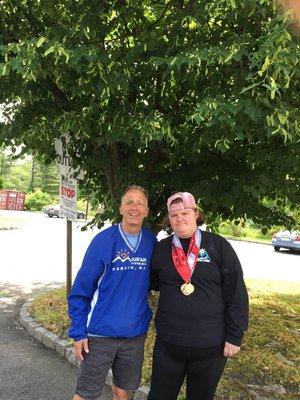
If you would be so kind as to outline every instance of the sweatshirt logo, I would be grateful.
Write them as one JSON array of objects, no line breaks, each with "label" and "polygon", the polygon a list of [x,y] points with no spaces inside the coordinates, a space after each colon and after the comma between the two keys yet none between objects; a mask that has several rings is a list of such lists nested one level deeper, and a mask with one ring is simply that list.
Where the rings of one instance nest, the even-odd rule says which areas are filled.
[{"label": "sweatshirt logo", "polygon": [[143,257],[135,257],[131,255],[131,258],[130,255],[130,251],[121,249],[121,250],[117,251],[115,257],[112,262],[112,271],[126,271],[130,270],[135,271],[145,271],[147,268],[147,258]]},{"label": "sweatshirt logo", "polygon": [[203,247],[202,249],[200,249],[197,260],[197,262],[209,262],[211,261],[209,256],[207,252]]},{"label": "sweatshirt logo", "polygon": [[120,260],[123,264],[125,261],[129,261],[130,262],[131,260],[129,256],[130,254],[130,252],[125,250],[119,250],[121,251],[117,251],[117,257],[111,262],[117,262],[115,261]]}]

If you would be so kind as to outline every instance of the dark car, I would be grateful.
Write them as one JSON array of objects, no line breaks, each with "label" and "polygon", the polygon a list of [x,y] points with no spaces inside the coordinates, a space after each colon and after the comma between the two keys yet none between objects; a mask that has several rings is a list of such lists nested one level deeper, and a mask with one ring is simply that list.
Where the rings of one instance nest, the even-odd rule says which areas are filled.
[{"label": "dark car", "polygon": [[[53,217],[54,216],[58,218],[59,218],[59,214],[60,206],[59,204],[54,204],[52,205],[46,206],[43,208],[43,212],[49,216],[49,217]],[[84,212],[77,210],[77,218],[80,219],[84,219],[85,217],[85,216]]]},{"label": "dark car", "polygon": [[272,242],[275,251],[279,251],[281,247],[282,248],[288,249],[296,251],[300,251],[300,232],[298,231],[293,230],[289,231],[290,230],[283,230],[285,231],[280,231],[273,235]]}]

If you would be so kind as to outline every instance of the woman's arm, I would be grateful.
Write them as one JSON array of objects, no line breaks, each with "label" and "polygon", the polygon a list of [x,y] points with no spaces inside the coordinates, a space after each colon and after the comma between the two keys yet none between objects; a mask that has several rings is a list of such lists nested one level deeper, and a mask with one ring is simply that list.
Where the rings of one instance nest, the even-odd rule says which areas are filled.
[{"label": "woman's arm", "polygon": [[223,280],[222,288],[223,292],[223,296],[226,308],[225,313],[225,322],[226,326],[225,341],[232,345],[240,347],[244,332],[248,326],[248,321],[249,307],[248,296],[243,276],[242,268],[239,260],[234,250],[228,241],[224,239],[222,240],[221,257],[221,268]]}]

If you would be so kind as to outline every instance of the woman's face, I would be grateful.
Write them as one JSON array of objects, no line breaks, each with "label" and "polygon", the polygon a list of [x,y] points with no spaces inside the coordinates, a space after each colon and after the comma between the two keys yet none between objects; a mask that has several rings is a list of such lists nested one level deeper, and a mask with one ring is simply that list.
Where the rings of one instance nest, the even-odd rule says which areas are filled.
[{"label": "woman's face", "polygon": [[190,238],[194,233],[197,227],[197,223],[196,223],[198,216],[198,212],[191,208],[185,209],[183,203],[179,202],[180,203],[171,204],[169,214],[169,221],[173,231],[178,237],[183,238]]}]

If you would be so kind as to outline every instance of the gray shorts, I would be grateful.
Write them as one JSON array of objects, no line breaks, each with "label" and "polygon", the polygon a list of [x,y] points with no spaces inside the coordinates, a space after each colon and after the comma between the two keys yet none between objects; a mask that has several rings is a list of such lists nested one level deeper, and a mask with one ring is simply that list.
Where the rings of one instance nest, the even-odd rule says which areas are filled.
[{"label": "gray shorts", "polygon": [[128,338],[88,337],[89,347],[89,353],[83,353],[84,359],[79,368],[77,382],[76,393],[84,399],[91,400],[97,399],[101,394],[102,389],[105,383],[106,377],[110,368],[112,369],[114,385],[126,391],[134,391],[139,387],[144,354],[144,345],[146,334],[135,338]]}]

